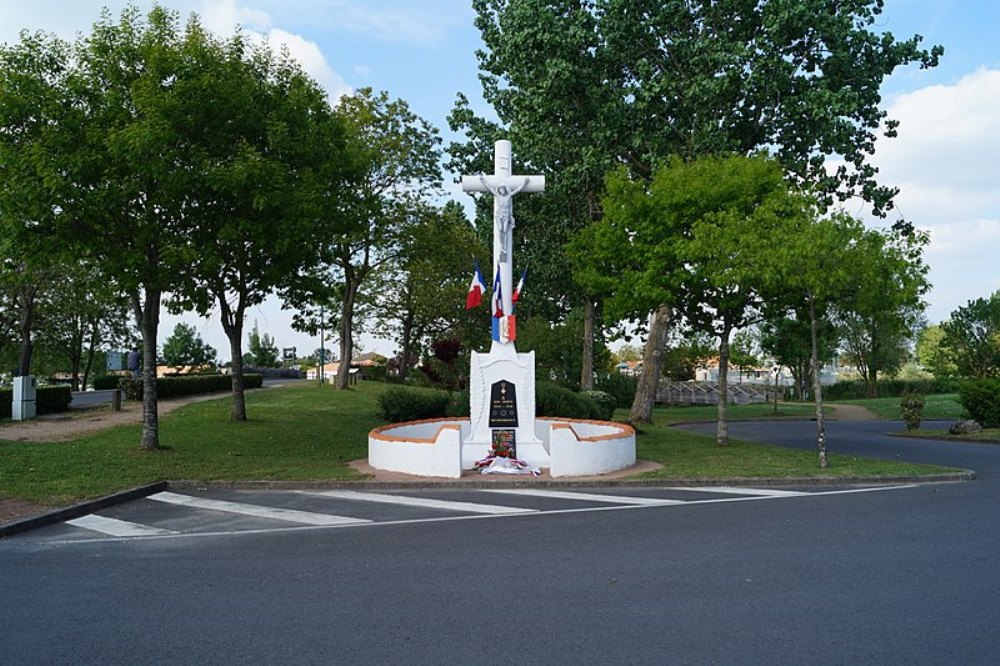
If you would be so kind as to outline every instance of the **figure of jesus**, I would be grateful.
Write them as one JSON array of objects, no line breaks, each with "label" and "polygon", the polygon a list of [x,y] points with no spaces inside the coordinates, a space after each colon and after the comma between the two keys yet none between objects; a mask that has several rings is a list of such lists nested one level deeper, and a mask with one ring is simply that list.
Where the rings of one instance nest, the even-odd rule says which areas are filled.
[{"label": "figure of jesus", "polygon": [[504,184],[500,184],[495,188],[491,187],[485,176],[481,175],[480,178],[483,188],[495,197],[496,204],[494,216],[494,225],[499,230],[500,260],[506,261],[507,249],[506,244],[508,233],[515,225],[513,213],[513,197],[525,188],[531,182],[529,177],[524,178],[523,183],[511,189]]}]

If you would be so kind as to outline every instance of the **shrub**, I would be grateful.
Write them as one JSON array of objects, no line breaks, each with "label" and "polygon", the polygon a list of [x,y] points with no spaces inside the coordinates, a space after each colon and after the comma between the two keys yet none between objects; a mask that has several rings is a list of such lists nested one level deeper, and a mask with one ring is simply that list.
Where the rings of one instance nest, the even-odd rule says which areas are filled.
[{"label": "shrub", "polygon": [[389,422],[400,422],[445,417],[449,401],[449,394],[442,392],[429,393],[423,392],[417,392],[400,387],[394,387],[378,397],[379,417]]},{"label": "shrub", "polygon": [[470,393],[468,389],[450,394],[448,403],[446,409],[446,416],[455,418],[470,417]]},{"label": "shrub", "polygon": [[[910,393],[919,393],[925,395],[953,393],[958,390],[958,383],[955,379],[941,378],[914,380],[891,379],[881,380],[877,382],[878,397],[902,397]],[[868,398],[864,381],[859,380],[839,381],[823,388],[823,398],[831,401]]]},{"label": "shrub", "polygon": [[925,400],[924,396],[918,393],[909,393],[902,398],[900,404],[902,416],[908,430],[914,430],[919,429],[922,421],[922,415],[925,404]]},{"label": "shrub", "polygon": [[110,374],[108,375],[104,375],[94,378],[92,385],[95,390],[106,390],[119,388],[119,381],[121,377],[117,375]]},{"label": "shrub", "polygon": [[[165,399],[232,390],[232,375],[215,375],[194,375],[174,377],[161,377],[157,379],[157,399]],[[143,379],[120,378],[119,384],[126,400],[143,400]],[[254,373],[243,375],[245,389],[260,388],[263,384],[263,375]]]},{"label": "shrub", "polygon": [[600,419],[601,411],[597,404],[589,398],[573,391],[550,382],[536,382],[536,416],[560,417],[582,419]]},{"label": "shrub", "polygon": [[614,411],[617,405],[616,399],[611,395],[603,391],[595,390],[582,392],[582,395],[595,403],[598,409],[598,420],[609,421],[612,419]]},{"label": "shrub", "polygon": [[[43,386],[37,388],[36,397],[36,413],[40,415],[45,414],[59,413],[68,411],[72,398],[71,387],[66,385],[58,386]],[[0,418],[11,418],[12,414],[13,389],[2,389],[0,393]]]},{"label": "shrub", "polygon": [[627,375],[616,372],[612,372],[606,376],[598,378],[595,384],[595,389],[612,395],[615,399],[617,408],[629,408],[634,400],[637,384],[637,378],[634,376]]},{"label": "shrub", "polygon": [[985,428],[1000,428],[1000,379],[996,378],[972,380],[962,383],[959,388],[959,400],[972,418]]}]

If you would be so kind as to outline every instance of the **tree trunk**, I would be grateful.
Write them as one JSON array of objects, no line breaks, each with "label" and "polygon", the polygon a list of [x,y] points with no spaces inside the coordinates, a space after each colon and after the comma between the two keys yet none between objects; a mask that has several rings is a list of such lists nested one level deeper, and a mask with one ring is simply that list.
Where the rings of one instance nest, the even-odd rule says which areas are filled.
[{"label": "tree trunk", "polygon": [[717,446],[728,446],[728,370],[730,353],[729,346],[729,340],[731,332],[731,327],[728,322],[724,321],[722,331],[720,335],[719,356],[719,370],[718,381],[719,385],[717,407]]},{"label": "tree trunk", "polygon": [[818,357],[818,350],[817,317],[814,297],[809,296],[810,329],[811,337],[811,349],[810,366],[812,378],[813,395],[815,406],[817,429],[817,443],[820,469],[828,467],[826,444],[825,425],[823,413],[823,405],[820,381],[820,371]]},{"label": "tree trunk", "polygon": [[158,425],[158,409],[156,375],[156,346],[160,304],[160,290],[145,288],[145,302],[141,304],[138,293],[133,296],[133,305],[143,340],[143,422],[140,448],[145,451],[159,450]]},{"label": "tree trunk", "polygon": [[345,286],[345,293],[342,306],[342,314],[340,324],[340,361],[337,374],[336,389],[348,389],[350,365],[353,353],[352,324],[358,286],[356,282],[348,277]]},{"label": "tree trunk", "polygon": [[666,340],[672,312],[670,306],[662,305],[650,317],[649,330],[643,353],[643,365],[629,417],[630,421],[634,423],[652,423],[652,413],[661,372],[664,361]]},{"label": "tree trunk", "polygon": [[31,374],[31,365],[33,353],[33,344],[31,336],[34,315],[35,299],[38,290],[33,287],[27,287],[21,294],[19,300],[21,315],[19,327],[21,342],[18,365],[18,376],[27,376]]},{"label": "tree trunk", "polygon": [[400,362],[399,373],[398,378],[401,383],[405,383],[408,371],[411,355],[412,336],[414,324],[414,312],[412,308],[407,308],[402,322]]},{"label": "tree trunk", "polygon": [[231,415],[231,422],[243,422],[247,420],[245,400],[245,387],[243,371],[242,338],[244,318],[244,309],[242,296],[234,312],[224,294],[220,292],[217,297],[220,307],[220,312],[222,324],[230,345],[231,359],[232,393],[233,397]]},{"label": "tree trunk", "polygon": [[593,366],[594,337],[595,319],[595,307],[593,302],[588,296],[584,302],[583,340],[582,361],[580,384],[580,389],[586,391],[593,390],[594,383],[593,379],[594,375]]},{"label": "tree trunk", "polygon": [[86,357],[86,361],[83,372],[82,383],[84,390],[88,384],[92,369],[100,332],[100,321],[96,320],[91,323],[91,333]]}]

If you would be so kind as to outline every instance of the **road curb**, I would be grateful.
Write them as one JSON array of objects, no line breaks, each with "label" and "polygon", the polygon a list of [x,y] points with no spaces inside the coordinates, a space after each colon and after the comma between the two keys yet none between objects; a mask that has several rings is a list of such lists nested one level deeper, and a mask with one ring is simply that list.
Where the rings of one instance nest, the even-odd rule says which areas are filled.
[{"label": "road curb", "polygon": [[549,488],[570,487],[593,488],[628,487],[720,487],[731,486],[782,487],[823,486],[893,485],[971,481],[977,479],[974,470],[963,470],[958,472],[932,475],[907,475],[884,477],[786,477],[766,478],[744,477],[698,479],[684,478],[598,479],[573,479],[561,480],[551,479],[494,477],[451,480],[440,479],[393,481],[357,480],[331,481],[219,481],[176,480],[168,482],[170,490],[201,490],[220,489],[243,490],[308,490],[341,489],[370,490],[467,488],[472,489],[495,488]]},{"label": "road curb", "polygon": [[953,473],[917,476],[867,477],[787,477],[765,478],[743,477],[698,479],[682,478],[600,479],[552,479],[491,477],[487,479],[472,478],[455,480],[432,479],[426,480],[387,481],[362,480],[266,481],[261,480],[233,481],[212,480],[208,481],[187,480],[159,481],[0,526],[0,538],[77,518],[131,500],[143,498],[155,493],[167,490],[203,490],[218,489],[241,490],[325,490],[342,489],[365,490],[406,490],[460,488],[464,489],[577,488],[646,487],[703,487],[748,486],[777,488],[781,487],[894,485],[972,481],[976,479],[976,473],[972,469]]},{"label": "road curb", "polygon": [[166,480],[155,483],[144,485],[66,507],[36,516],[0,526],[0,538],[76,518],[128,501],[141,498],[166,490],[170,486]]}]

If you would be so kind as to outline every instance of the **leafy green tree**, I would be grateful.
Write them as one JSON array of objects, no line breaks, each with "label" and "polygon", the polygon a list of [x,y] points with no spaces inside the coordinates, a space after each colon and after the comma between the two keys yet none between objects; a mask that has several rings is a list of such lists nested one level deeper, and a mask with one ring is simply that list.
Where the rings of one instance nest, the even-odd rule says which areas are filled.
[{"label": "leafy green tree", "polygon": [[258,368],[264,368],[279,367],[281,364],[279,360],[279,350],[273,338],[266,333],[261,336],[256,320],[248,338],[248,351],[243,357],[243,364]]},{"label": "leafy green tree", "polygon": [[742,378],[743,372],[760,368],[762,363],[756,328],[742,330],[735,333],[730,348],[730,358],[732,365],[738,369]]},{"label": "leafy green tree", "polygon": [[99,351],[110,346],[124,346],[134,335],[129,315],[127,298],[94,267],[78,261],[64,265],[47,290],[45,310],[37,328],[38,345],[47,351],[62,371],[69,367],[72,389],[77,390],[88,385]]},{"label": "leafy green tree", "polygon": [[[812,384],[811,365],[811,330],[810,319],[803,304],[793,308],[771,307],[766,310],[764,318],[759,326],[761,347],[764,353],[770,356],[778,365],[789,369],[793,377],[795,394],[800,401],[805,399],[804,387]],[[834,358],[839,342],[835,326],[823,310],[820,314],[817,324],[817,356],[820,364],[828,363]]]},{"label": "leafy green tree", "polygon": [[979,378],[990,377],[1000,374],[1000,290],[987,297],[973,300],[952,312],[950,320],[940,325],[945,335],[941,345],[946,348],[960,375]]},{"label": "leafy green tree", "polygon": [[[486,342],[489,333],[488,308],[469,314],[464,305],[472,270],[472,256],[488,256],[487,249],[480,244],[460,205],[452,200],[439,209],[427,208],[425,220],[409,229],[404,239],[398,260],[389,265],[378,275],[379,285],[374,290],[377,307],[373,310],[377,323],[376,332],[396,340],[400,351],[399,380],[405,382],[408,371],[434,338],[456,337],[460,340]],[[479,331],[471,330],[478,324]]]},{"label": "leafy green tree", "polygon": [[195,368],[216,363],[216,350],[203,341],[195,328],[182,322],[178,322],[175,326],[173,333],[165,342],[162,349],[163,362],[167,365],[177,368],[190,367]]},{"label": "leafy green tree", "polygon": [[839,301],[834,309],[835,319],[847,357],[856,364],[865,382],[867,397],[877,397],[877,373],[895,374],[909,357],[910,344],[923,321],[922,316],[925,305],[920,298],[930,288],[926,278],[927,268],[921,257],[921,251],[928,241],[926,235],[919,233],[901,234],[897,232],[887,234],[871,231],[865,234],[856,251],[866,253],[866,259],[859,264],[863,272],[856,276],[856,289],[846,299]]},{"label": "leafy green tree", "polygon": [[930,325],[922,329],[918,335],[915,350],[917,363],[936,377],[955,377],[959,370],[950,357],[949,350],[944,344],[945,333],[941,325]]},{"label": "leafy green tree", "polygon": [[[879,84],[898,67],[913,62],[933,68],[943,49],[920,50],[920,36],[899,42],[890,34],[871,31],[882,11],[882,0],[861,0],[849,3],[723,0],[664,3],[660,0],[476,0],[477,22],[486,48],[479,54],[486,98],[502,121],[497,127],[463,112],[472,148],[483,151],[486,134],[504,129],[518,143],[521,162],[552,170],[553,182],[564,175],[584,215],[544,221],[548,226],[572,229],[600,216],[601,175],[611,163],[625,165],[637,178],[650,178],[659,163],[672,154],[688,158],[719,153],[750,154],[766,147],[796,179],[815,184],[829,201],[861,194],[880,210],[890,208],[893,189],[877,185],[869,158],[880,127],[893,137],[897,126],[879,107]],[[631,412],[638,417],[650,413],[664,335],[672,317],[668,304],[653,309],[644,377]],[[614,293],[615,285],[585,280],[587,296]],[[844,155],[845,163],[831,175],[824,169],[828,155]],[[531,133],[537,133],[537,150],[533,147]]]},{"label": "leafy green tree", "polygon": [[338,207],[354,165],[346,152],[343,122],[330,109],[323,92],[287,54],[278,57],[265,45],[251,47],[239,33],[224,42],[204,33],[192,54],[198,63],[201,78],[175,81],[170,101],[177,114],[170,118],[191,154],[189,212],[192,229],[185,255],[191,262],[169,305],[176,311],[192,309],[206,317],[216,310],[229,342],[233,379],[232,421],[247,419],[242,375],[243,341],[246,312],[319,261],[322,244],[341,231],[338,220],[324,214],[318,203]]},{"label": "leafy green tree", "polygon": [[321,248],[323,255],[308,277],[285,292],[285,300],[300,312],[294,321],[297,329],[312,333],[327,325],[327,312],[333,310],[339,339],[341,366],[337,376],[337,387],[343,389],[348,386],[350,361],[354,352],[358,305],[373,301],[371,291],[378,273],[401,256],[409,230],[427,220],[427,198],[440,190],[440,140],[436,129],[411,111],[406,101],[390,99],[387,93],[364,88],[341,100],[337,112],[345,123],[347,152],[357,161],[361,175],[336,199],[322,201],[323,213],[336,221],[339,233],[327,240]]}]

